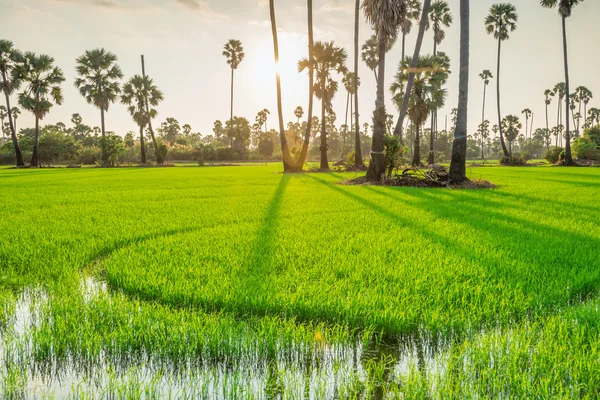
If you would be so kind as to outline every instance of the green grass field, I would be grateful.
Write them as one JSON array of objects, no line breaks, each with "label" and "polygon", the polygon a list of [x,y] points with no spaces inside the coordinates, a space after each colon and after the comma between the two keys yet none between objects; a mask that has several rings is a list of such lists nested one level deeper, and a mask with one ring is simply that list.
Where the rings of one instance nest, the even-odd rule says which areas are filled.
[{"label": "green grass field", "polygon": [[469,176],[490,180],[499,187],[493,190],[461,190],[394,188],[337,184],[358,175],[341,173],[282,175],[278,163],[265,166],[148,169],[0,170],[2,213],[0,226],[0,398],[51,396],[135,398],[144,397],[345,398],[502,398],[597,397],[600,392],[600,227],[600,168],[472,168]]}]

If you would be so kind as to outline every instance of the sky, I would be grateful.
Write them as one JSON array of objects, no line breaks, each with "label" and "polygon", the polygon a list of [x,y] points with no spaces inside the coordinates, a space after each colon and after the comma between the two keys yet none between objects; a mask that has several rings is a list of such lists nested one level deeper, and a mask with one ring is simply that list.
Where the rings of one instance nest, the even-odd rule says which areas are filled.
[{"label": "sky", "polygon": [[[268,0],[0,0],[0,38],[11,40],[18,49],[51,55],[65,74],[63,105],[54,107],[42,123],[64,122],[69,126],[72,113],[79,113],[87,125],[100,125],[100,113],[80,96],[73,83],[76,77],[75,61],[85,50],[102,47],[116,54],[126,79],[141,72],[140,55],[145,54],[146,71],[165,94],[155,126],[170,116],[204,135],[212,134],[213,121],[229,119],[230,71],[222,52],[224,44],[230,39],[242,40],[246,56],[235,74],[235,97],[234,114],[254,121],[257,112],[265,108],[271,111],[269,128],[276,126],[276,89]],[[518,28],[503,45],[501,73],[502,114],[519,114],[526,107],[534,111],[534,127],[545,127],[544,91],[564,80],[561,21],[557,11],[542,8],[537,0],[512,0],[519,15]],[[282,81],[284,115],[285,121],[295,121],[294,110],[300,104],[306,111],[308,103],[308,77],[297,72],[297,61],[307,55],[306,1],[298,0],[275,0],[281,58],[279,68]],[[587,86],[596,96],[589,107],[600,107],[600,53],[598,49],[600,0],[587,0],[575,8],[567,23],[571,87]],[[496,75],[497,42],[485,31],[484,20],[491,5],[498,1],[471,0],[470,86],[469,97],[469,133],[475,132],[480,121],[484,85],[478,74],[488,68]],[[353,69],[354,0],[313,0],[315,40],[333,40],[349,52],[348,66]],[[446,30],[446,37],[438,49],[447,53],[452,61],[446,107],[438,112],[440,129],[444,128],[446,118],[458,102],[459,0],[448,0],[454,17],[454,24]],[[375,101],[376,83],[372,73],[361,60],[359,70],[362,85],[359,93],[361,122],[371,122]],[[111,105],[106,118],[106,128],[121,135],[137,129],[125,107],[118,103]],[[386,104],[389,113],[398,114],[388,89],[402,56],[399,42],[386,57]],[[497,122],[495,79],[488,88],[486,118]],[[344,122],[346,95],[341,89],[333,101],[339,124]],[[373,32],[361,15],[360,37],[361,45]],[[432,53],[433,35],[427,32],[421,53]],[[412,54],[418,29],[414,29],[407,39],[407,54]],[[19,121],[19,127],[33,126],[33,117],[24,111]],[[556,100],[550,108],[550,126],[556,118]]]}]

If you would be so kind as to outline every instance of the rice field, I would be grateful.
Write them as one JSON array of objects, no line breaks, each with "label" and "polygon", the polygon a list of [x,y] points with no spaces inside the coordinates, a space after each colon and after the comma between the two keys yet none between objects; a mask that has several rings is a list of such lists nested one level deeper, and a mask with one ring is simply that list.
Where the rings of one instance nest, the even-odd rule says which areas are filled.
[{"label": "rice field", "polygon": [[278,164],[260,166],[150,169],[0,170],[0,187],[3,207],[0,229],[0,398],[36,398],[257,398],[306,399],[345,398],[597,398],[600,391],[600,207],[600,168],[472,168],[469,176],[490,180],[499,187],[493,190],[445,190],[342,185],[353,173],[282,175]]}]

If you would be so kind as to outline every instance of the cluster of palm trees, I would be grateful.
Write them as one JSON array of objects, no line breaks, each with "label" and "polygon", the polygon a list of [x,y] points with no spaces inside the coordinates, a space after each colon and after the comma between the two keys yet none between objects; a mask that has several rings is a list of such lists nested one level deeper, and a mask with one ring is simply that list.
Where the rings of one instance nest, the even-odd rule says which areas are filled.
[{"label": "cluster of palm trees", "polygon": [[[101,133],[102,165],[110,165],[108,148],[110,143],[106,136],[105,115],[111,105],[119,100],[127,107],[130,114],[140,129],[141,155],[142,163],[146,163],[146,157],[144,141],[144,130],[148,129],[152,138],[156,158],[158,163],[164,162],[165,146],[157,143],[151,122],[157,115],[156,107],[163,99],[163,95],[150,78],[145,75],[144,59],[142,55],[142,75],[135,75],[121,87],[123,75],[115,55],[103,49],[96,49],[87,51],[76,60],[76,69],[78,76],[74,82],[80,93],[88,102],[100,110],[101,124]],[[1,86],[7,105],[0,110],[2,122],[8,116],[9,128],[18,166],[26,166],[17,139],[16,120],[18,113],[11,107],[10,96],[18,90],[18,103],[23,109],[32,113],[35,119],[35,131],[33,151],[30,166],[38,166],[38,153],[39,123],[48,113],[53,106],[63,104],[63,95],[61,85],[65,80],[62,70],[54,64],[54,59],[47,55],[38,55],[32,52],[23,53],[14,47],[12,42],[0,39],[0,60]],[[11,112],[4,112],[10,108]]]}]

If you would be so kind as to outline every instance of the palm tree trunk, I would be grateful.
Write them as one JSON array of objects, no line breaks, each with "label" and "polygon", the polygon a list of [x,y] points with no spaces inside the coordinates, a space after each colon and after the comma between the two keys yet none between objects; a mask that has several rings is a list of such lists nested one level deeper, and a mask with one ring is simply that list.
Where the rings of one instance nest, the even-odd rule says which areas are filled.
[{"label": "palm tree trunk", "polygon": [[327,95],[325,90],[323,91],[322,106],[321,133],[321,140],[320,151],[321,155],[320,168],[321,170],[325,170],[329,169],[327,154],[327,132],[326,117],[326,113]]},{"label": "palm tree trunk", "polygon": [[500,78],[501,56],[501,45],[502,41],[500,37],[498,40],[497,69],[497,80],[496,78],[497,86],[497,101],[498,121],[498,125],[500,137],[501,146],[505,157],[511,157],[506,147],[502,127],[501,103],[500,96]]},{"label": "palm tree trunk", "polygon": [[470,7],[469,0],[460,0],[460,60],[459,91],[458,108],[456,128],[454,136],[450,169],[449,174],[450,180],[454,182],[462,182],[467,180],[466,173],[467,124],[468,108],[469,70],[469,65],[470,25]]},{"label": "palm tree trunk", "polygon": [[39,119],[36,115],[35,122],[35,131],[33,147],[33,152],[31,162],[31,166],[34,167],[38,167],[38,158],[39,136]]},{"label": "palm tree trunk", "polygon": [[546,104],[545,112],[546,118],[546,139],[545,139],[547,151],[549,151],[549,140],[548,140],[550,136],[549,126],[548,109],[548,104]]},{"label": "palm tree trunk", "polygon": [[[482,127],[485,121],[485,113],[486,97],[487,85],[484,80],[484,89],[483,98],[482,117]],[[485,159],[483,147],[483,142],[484,140],[483,135],[483,131],[481,135],[482,137],[482,160],[484,160]]]},{"label": "palm tree trunk", "polygon": [[[295,170],[295,166],[290,153],[285,132],[282,105],[282,97],[281,82],[279,72],[276,73],[277,103],[281,146],[284,172],[291,172]],[[279,49],[274,4],[274,0],[270,0],[270,15],[272,31],[274,51],[274,60],[276,65],[279,63]]]},{"label": "palm tree trunk", "polygon": [[230,121],[234,120],[233,119],[233,107],[234,87],[234,70],[235,69],[231,68],[231,78],[230,97]]},{"label": "palm tree trunk", "polygon": [[568,61],[567,37],[566,26],[566,17],[562,16],[562,21],[563,46],[564,58],[565,76],[566,92],[566,116],[565,120],[566,130],[566,139],[565,150],[566,156],[565,161],[565,165],[570,166],[575,165],[574,161],[573,161],[571,152],[570,133],[570,118],[568,113],[570,102],[570,89]]},{"label": "palm tree trunk", "polygon": [[[418,60],[427,24],[428,16],[431,3],[431,0],[424,0],[423,7],[423,11],[421,19],[411,67],[414,70],[418,65]],[[415,76],[415,72],[410,72],[402,105],[397,123],[394,131],[394,135],[399,136],[402,141],[402,127],[407,113],[409,100],[413,85]]]},{"label": "palm tree trunk", "polygon": [[416,167],[420,166],[421,164],[420,151],[420,130],[421,124],[416,124],[416,136],[414,142],[414,148],[412,165]]},{"label": "palm tree trunk", "polygon": [[359,112],[358,93],[359,89],[358,81],[359,77],[358,73],[359,63],[359,27],[360,5],[360,0],[356,0],[355,5],[355,16],[354,49],[354,74],[355,78],[354,85],[354,129],[356,129],[355,136],[355,157],[354,166],[358,168],[364,168],[362,152],[361,146]]},{"label": "palm tree trunk", "polygon": [[380,27],[379,34],[379,60],[376,105],[373,119],[374,123],[370,164],[366,176],[368,181],[379,181],[385,172],[384,139],[386,127],[386,116],[384,91],[385,79],[385,66],[387,38],[383,27]]},{"label": "palm tree trunk", "polygon": [[532,139],[533,132],[534,120],[535,115],[532,111],[531,120],[531,122],[529,126],[529,139]]},{"label": "palm tree trunk", "polygon": [[402,55],[401,62],[403,62],[405,57],[405,50],[406,34],[404,31],[402,34]]},{"label": "palm tree trunk", "polygon": [[105,113],[103,108],[101,106],[101,139],[102,137],[101,154],[102,166],[106,166],[107,162],[106,158],[105,143]]},{"label": "palm tree trunk", "polygon": [[146,152],[145,147],[144,130],[144,126],[142,125],[140,125],[140,142],[141,160],[141,164],[146,164]]},{"label": "palm tree trunk", "polygon": [[[348,115],[349,107],[351,99],[350,92],[347,92],[347,100],[346,109],[345,122],[346,130],[343,134],[343,142],[341,152],[340,159],[343,159],[345,146],[346,142],[346,137],[350,129],[348,126]],[[352,119],[352,114],[351,117]]]},{"label": "palm tree trunk", "polygon": [[303,168],[308,152],[312,129],[313,102],[314,98],[314,76],[313,55],[313,47],[314,43],[313,30],[312,0],[307,0],[308,16],[308,35],[309,67],[309,100],[307,120],[307,125],[303,144],[296,162],[296,167],[299,171]]},{"label": "palm tree trunk", "polygon": [[[21,150],[19,145],[17,136],[16,131],[16,126],[13,121],[10,104],[10,98],[7,91],[4,91],[6,103],[8,111],[8,116],[11,133],[11,138],[13,145],[15,153],[16,161],[16,166],[19,167],[25,166]],[[2,72],[2,77],[4,86],[7,86],[7,78],[5,72]]]}]

